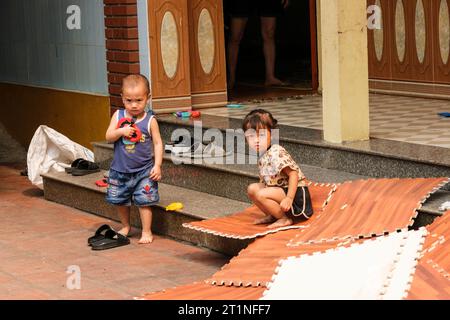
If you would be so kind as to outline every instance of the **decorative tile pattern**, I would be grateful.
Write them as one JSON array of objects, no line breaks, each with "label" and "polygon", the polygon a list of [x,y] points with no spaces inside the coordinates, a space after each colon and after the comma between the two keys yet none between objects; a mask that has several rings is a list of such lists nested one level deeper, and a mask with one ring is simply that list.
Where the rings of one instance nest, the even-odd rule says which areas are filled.
[{"label": "decorative tile pattern", "polygon": [[[450,148],[450,119],[437,116],[439,112],[450,112],[449,102],[445,100],[418,98],[377,94],[370,94],[370,136],[377,138]],[[205,114],[242,119],[247,113],[256,108],[262,108],[271,111],[280,124],[322,130],[322,96],[314,96],[305,96],[301,99],[290,99],[279,102],[266,102],[258,104],[249,104],[240,109],[216,108],[201,110]]]}]

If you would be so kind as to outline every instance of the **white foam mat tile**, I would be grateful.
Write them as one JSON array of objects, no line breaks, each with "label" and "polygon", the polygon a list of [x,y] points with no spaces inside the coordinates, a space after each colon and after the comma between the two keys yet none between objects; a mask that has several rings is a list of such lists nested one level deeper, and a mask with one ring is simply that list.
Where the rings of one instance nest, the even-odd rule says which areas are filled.
[{"label": "white foam mat tile", "polygon": [[381,298],[385,300],[396,300],[406,298],[420,256],[425,238],[428,232],[424,227],[416,231],[409,231],[408,241],[406,242],[401,254],[399,256],[394,268],[389,276],[385,285],[385,289],[382,293]]},{"label": "white foam mat tile", "polygon": [[401,299],[406,291],[410,277],[415,267],[414,263],[422,244],[425,230],[407,231],[396,233],[366,241],[361,244],[356,244],[347,248],[343,247],[321,253],[288,258],[281,261],[272,279],[263,295],[262,300],[298,300],[321,299],[329,300],[338,299]]}]

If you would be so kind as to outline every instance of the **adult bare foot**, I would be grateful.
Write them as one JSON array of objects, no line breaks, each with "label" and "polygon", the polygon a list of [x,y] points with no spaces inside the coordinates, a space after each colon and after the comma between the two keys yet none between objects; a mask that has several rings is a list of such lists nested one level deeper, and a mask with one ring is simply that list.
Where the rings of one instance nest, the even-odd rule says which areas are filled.
[{"label": "adult bare foot", "polygon": [[129,234],[131,227],[129,226],[125,226],[127,227],[124,227],[117,232],[122,235],[127,237]]},{"label": "adult bare foot", "polygon": [[275,78],[266,79],[265,84],[266,87],[277,86],[284,86],[287,84],[285,83],[279,79],[274,77]]},{"label": "adult bare foot", "polygon": [[267,228],[271,228],[271,229],[275,228],[279,228],[288,226],[293,224],[293,223],[292,219],[286,218],[283,218],[279,219],[275,222],[267,227]]},{"label": "adult bare foot", "polygon": [[141,238],[138,243],[141,244],[148,244],[153,242],[153,236],[151,232],[142,232]]},{"label": "adult bare foot", "polygon": [[275,221],[275,218],[272,216],[266,216],[263,218],[261,218],[254,221],[253,224],[256,225],[271,223]]}]

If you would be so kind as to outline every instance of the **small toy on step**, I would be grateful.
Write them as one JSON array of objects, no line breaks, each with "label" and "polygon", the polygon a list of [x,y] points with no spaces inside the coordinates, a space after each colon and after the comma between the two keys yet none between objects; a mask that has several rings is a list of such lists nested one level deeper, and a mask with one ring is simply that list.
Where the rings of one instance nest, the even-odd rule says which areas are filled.
[{"label": "small toy on step", "polygon": [[189,118],[191,116],[191,112],[189,111],[178,111],[180,112],[176,112],[175,115],[179,118]]},{"label": "small toy on step", "polygon": [[437,114],[442,117],[448,117],[446,118],[450,117],[450,112],[442,112]]},{"label": "small toy on step", "polygon": [[199,111],[192,111],[191,113],[191,117],[194,118],[199,118],[201,116],[201,112]]},{"label": "small toy on step", "polygon": [[191,117],[193,118],[197,118],[201,116],[201,115],[200,111],[177,111],[179,112],[175,112],[174,114],[176,117],[186,119]]},{"label": "small toy on step", "polygon": [[227,108],[236,109],[241,108],[244,106],[241,104],[235,104],[231,103],[233,104],[227,104],[226,106]]},{"label": "small toy on step", "polygon": [[183,204],[179,202],[175,202],[170,204],[166,207],[166,211],[177,211],[183,209]]},{"label": "small toy on step", "polygon": [[107,178],[105,178],[95,181],[95,184],[99,187],[107,187],[108,185]]}]

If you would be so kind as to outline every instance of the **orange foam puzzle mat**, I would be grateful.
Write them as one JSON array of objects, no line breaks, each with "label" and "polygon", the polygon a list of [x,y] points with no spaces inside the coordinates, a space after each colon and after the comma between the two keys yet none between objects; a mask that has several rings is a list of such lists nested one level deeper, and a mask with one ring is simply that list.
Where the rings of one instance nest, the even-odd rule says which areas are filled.
[{"label": "orange foam puzzle mat", "polygon": [[264,217],[264,213],[260,209],[255,206],[250,207],[241,212],[235,213],[225,217],[182,224],[184,227],[224,237],[238,239],[251,239],[285,230],[305,228],[315,216],[319,214],[327,204],[336,188],[336,184],[326,184],[310,183],[308,187],[310,192],[313,209],[315,213],[310,220],[304,221],[290,226],[270,229],[265,225],[254,225],[253,222],[259,218]]},{"label": "orange foam puzzle mat", "polygon": [[436,219],[431,225],[426,227],[430,234],[426,238],[423,248],[422,256],[419,261],[413,278],[407,299],[438,300],[450,300],[450,211],[449,209],[442,217]]}]

